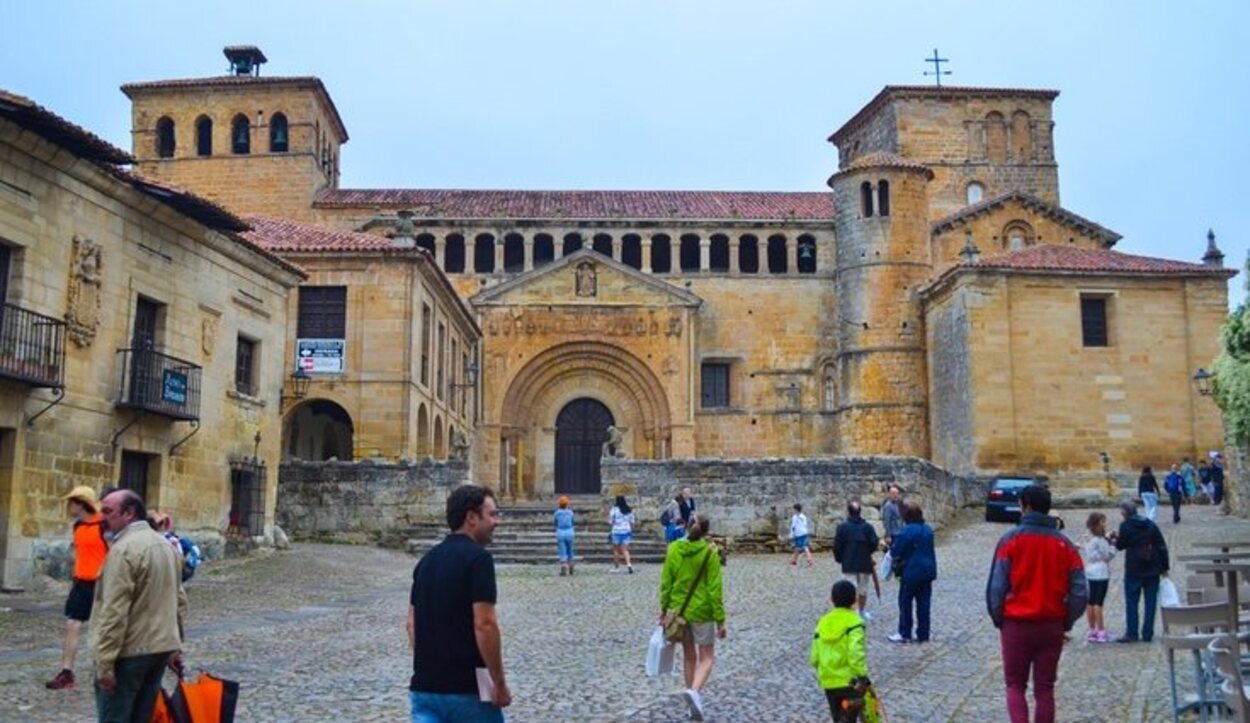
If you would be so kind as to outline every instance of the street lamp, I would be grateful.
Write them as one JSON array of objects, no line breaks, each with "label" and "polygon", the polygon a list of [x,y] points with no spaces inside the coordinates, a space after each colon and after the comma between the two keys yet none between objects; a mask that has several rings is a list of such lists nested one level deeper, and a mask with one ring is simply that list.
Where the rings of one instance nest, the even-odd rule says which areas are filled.
[{"label": "street lamp", "polygon": [[290,374],[289,379],[291,383],[292,392],[289,396],[285,394],[285,389],[280,391],[280,403],[288,399],[296,400],[304,398],[307,394],[311,381],[311,376],[301,368],[297,366],[295,370]]},{"label": "street lamp", "polygon": [[1203,368],[1199,368],[1192,378],[1200,395],[1205,396],[1210,396],[1214,393],[1213,384],[1214,375]]},{"label": "street lamp", "polygon": [[[450,385],[453,390],[471,388],[476,385],[477,376],[480,370],[475,361],[469,361],[464,368],[464,376],[466,381],[462,383],[458,383],[452,382]],[[461,401],[461,414],[464,414],[464,397],[462,392]]]}]

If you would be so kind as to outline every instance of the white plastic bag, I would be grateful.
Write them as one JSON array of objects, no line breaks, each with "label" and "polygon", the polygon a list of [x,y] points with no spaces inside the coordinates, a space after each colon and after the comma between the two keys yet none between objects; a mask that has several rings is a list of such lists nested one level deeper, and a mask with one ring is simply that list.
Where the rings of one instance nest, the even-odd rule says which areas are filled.
[{"label": "white plastic bag", "polygon": [[662,627],[657,626],[650,638],[645,666],[646,674],[649,678],[672,673],[674,666],[674,655],[676,646],[665,641]]},{"label": "white plastic bag", "polygon": [[1159,590],[1159,603],[1161,607],[1181,607],[1181,602],[1178,590],[1176,586],[1169,577],[1162,577],[1160,581]]},{"label": "white plastic bag", "polygon": [[877,565],[877,577],[883,581],[891,578],[893,571],[893,560],[890,552],[888,550]]}]

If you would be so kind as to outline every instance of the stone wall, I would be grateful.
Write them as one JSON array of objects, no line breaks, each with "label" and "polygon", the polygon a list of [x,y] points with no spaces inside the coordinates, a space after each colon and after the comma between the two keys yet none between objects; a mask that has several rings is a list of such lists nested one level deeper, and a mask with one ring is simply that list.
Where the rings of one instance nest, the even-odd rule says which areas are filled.
[{"label": "stone wall", "polygon": [[849,501],[858,500],[864,505],[866,519],[879,520],[878,509],[885,496],[886,484],[896,481],[904,490],[904,499],[921,505],[927,521],[936,526],[944,524],[959,507],[983,500],[984,482],[953,475],[920,458],[879,456],[805,459],[710,460],[678,459],[650,461],[604,459],[602,468],[604,497],[625,494],[644,525],[657,520],[661,504],[686,486],[691,487],[699,508],[712,520],[712,535],[733,538],[765,538],[787,533],[792,504],[801,503],[811,523],[814,538],[828,545]]},{"label": "stone wall", "polygon": [[1246,474],[1250,466],[1250,439],[1238,445],[1230,439],[1226,449],[1225,458],[1227,463],[1225,473],[1225,488],[1228,499],[1227,505],[1233,514],[1250,518],[1250,474]]},{"label": "stone wall", "polygon": [[421,461],[405,464],[366,461],[359,462],[315,462],[287,461],[281,465],[278,477],[277,522],[294,540],[325,540],[351,542],[382,541],[386,532],[424,523],[438,522],[444,520],[446,498],[451,490],[469,480],[469,468],[466,462]]}]

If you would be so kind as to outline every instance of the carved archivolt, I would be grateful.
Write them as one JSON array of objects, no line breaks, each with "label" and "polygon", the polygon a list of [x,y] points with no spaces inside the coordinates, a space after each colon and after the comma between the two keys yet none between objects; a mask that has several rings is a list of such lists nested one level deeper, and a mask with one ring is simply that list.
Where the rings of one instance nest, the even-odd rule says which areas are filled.
[{"label": "carved archivolt", "polygon": [[79,347],[89,346],[95,338],[100,322],[101,289],[102,281],[102,250],[100,244],[76,234],[73,239],[73,246],[68,295],[68,308],[65,316],[69,337]]}]

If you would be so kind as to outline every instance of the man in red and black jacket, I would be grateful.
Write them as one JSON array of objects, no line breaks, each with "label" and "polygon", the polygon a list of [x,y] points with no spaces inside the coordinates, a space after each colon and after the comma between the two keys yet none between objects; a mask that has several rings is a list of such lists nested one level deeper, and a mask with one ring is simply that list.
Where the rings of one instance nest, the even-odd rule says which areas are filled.
[{"label": "man in red and black jacket", "polygon": [[1049,517],[1052,498],[1048,489],[1034,484],[1021,491],[1020,500],[1023,514],[1019,525],[1004,535],[997,544],[987,587],[987,607],[995,626],[1000,629],[1008,712],[1012,723],[1029,723],[1026,693],[1029,672],[1033,670],[1037,723],[1055,721],[1054,686],[1066,633],[1083,613],[1088,599],[1088,589],[1083,562],[1077,549],[1057,528],[1053,518]]}]

